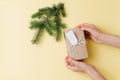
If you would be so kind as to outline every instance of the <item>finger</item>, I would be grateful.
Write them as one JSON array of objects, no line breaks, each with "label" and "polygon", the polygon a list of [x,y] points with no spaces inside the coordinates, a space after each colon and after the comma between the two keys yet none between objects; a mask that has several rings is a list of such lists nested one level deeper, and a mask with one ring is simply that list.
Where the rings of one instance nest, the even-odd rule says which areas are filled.
[{"label": "finger", "polygon": [[65,63],[66,65],[70,65],[68,61],[68,56],[66,56],[65,59]]},{"label": "finger", "polygon": [[79,30],[83,30],[82,27],[84,27],[83,24],[78,25],[76,26]]},{"label": "finger", "polygon": [[80,25],[76,27],[80,30],[83,30],[89,32],[91,32],[91,27],[89,27],[84,25]]},{"label": "finger", "polygon": [[83,26],[87,26],[89,27],[96,28],[94,27],[95,25],[88,23],[83,23]]},{"label": "finger", "polygon": [[82,26],[82,30],[89,31],[87,32],[92,32],[93,30],[93,28],[88,26],[84,26],[83,28]]},{"label": "finger", "polygon": [[77,71],[76,67],[74,66],[67,65],[66,67],[71,70],[73,71]]},{"label": "finger", "polygon": [[84,33],[86,38],[90,38],[90,34],[91,36],[90,32],[91,34],[90,29],[89,31],[86,27],[85,29],[83,23],[82,25],[78,25],[77,28],[80,30],[84,30]]},{"label": "finger", "polygon": [[76,66],[72,66],[65,60],[66,67],[71,70],[74,71],[76,71]]},{"label": "finger", "polygon": [[79,60],[79,61],[74,60],[70,58],[68,59],[69,63],[74,64],[74,66],[85,65],[86,65],[86,63],[82,61]]},{"label": "finger", "polygon": [[94,25],[93,24],[85,23],[83,24],[81,24],[76,27],[80,30],[82,30],[87,31],[91,33],[93,31],[94,27]]},{"label": "finger", "polygon": [[69,58],[69,56],[66,56],[65,59],[66,64],[71,66],[75,65],[72,63],[68,60]]},{"label": "finger", "polygon": [[70,58],[68,58],[68,62],[73,65],[77,65],[78,63],[78,62]]}]

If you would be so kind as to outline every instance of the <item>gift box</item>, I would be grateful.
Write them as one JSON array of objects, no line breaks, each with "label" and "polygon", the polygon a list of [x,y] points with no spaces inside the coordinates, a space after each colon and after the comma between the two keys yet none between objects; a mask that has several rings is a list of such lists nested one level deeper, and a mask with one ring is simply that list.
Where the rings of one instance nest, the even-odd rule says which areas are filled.
[{"label": "gift box", "polygon": [[71,28],[73,29],[68,29],[64,31],[64,36],[66,44],[68,55],[70,57],[75,60],[80,60],[88,58],[88,54],[87,51],[86,42],[84,34],[84,31],[82,30],[77,29],[79,28]]}]

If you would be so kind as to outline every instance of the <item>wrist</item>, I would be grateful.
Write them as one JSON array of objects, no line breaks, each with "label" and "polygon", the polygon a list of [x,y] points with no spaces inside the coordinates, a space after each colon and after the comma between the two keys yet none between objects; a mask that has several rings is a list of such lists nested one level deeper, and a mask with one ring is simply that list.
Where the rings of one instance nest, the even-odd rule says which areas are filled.
[{"label": "wrist", "polygon": [[98,38],[98,42],[102,44],[105,43],[104,38],[106,38],[107,37],[105,33],[100,32]]},{"label": "wrist", "polygon": [[108,38],[109,38],[109,34],[103,33],[101,33],[99,37],[99,39],[100,39],[102,44],[106,44],[109,43]]},{"label": "wrist", "polygon": [[94,69],[94,66],[93,66],[89,64],[87,64],[85,69],[84,72],[88,74],[89,74],[90,71]]},{"label": "wrist", "polygon": [[89,75],[92,80],[108,80],[98,71],[97,71],[95,67],[91,65],[88,65],[88,66],[85,71],[85,73]]}]

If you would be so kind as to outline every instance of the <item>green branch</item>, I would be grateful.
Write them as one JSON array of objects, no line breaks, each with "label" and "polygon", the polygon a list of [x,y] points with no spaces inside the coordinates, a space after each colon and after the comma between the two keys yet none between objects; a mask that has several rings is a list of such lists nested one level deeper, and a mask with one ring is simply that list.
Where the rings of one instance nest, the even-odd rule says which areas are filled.
[{"label": "green branch", "polygon": [[59,41],[61,39],[62,31],[65,27],[66,29],[66,25],[63,23],[62,22],[61,18],[64,17],[66,17],[66,13],[64,8],[64,4],[62,3],[58,3],[56,6],[55,4],[51,7],[47,7],[39,9],[38,12],[34,13],[31,17],[32,19],[30,23],[31,27],[30,25],[30,29],[35,30],[33,29],[37,30],[37,31],[32,41],[33,44],[38,44],[44,30],[46,30],[46,33],[47,31],[49,35],[55,37],[56,41]]}]

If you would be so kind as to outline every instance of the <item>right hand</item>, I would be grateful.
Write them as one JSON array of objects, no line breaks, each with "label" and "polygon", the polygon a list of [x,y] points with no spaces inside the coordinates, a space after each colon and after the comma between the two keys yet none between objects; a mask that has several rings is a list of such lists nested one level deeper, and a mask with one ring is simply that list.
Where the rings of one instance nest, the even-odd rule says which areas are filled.
[{"label": "right hand", "polygon": [[102,43],[102,39],[99,37],[103,35],[103,33],[98,30],[95,26],[95,25],[87,23],[84,23],[77,26],[77,28],[81,30],[84,30],[85,31],[85,35],[88,37],[89,37],[94,41],[100,43]]},{"label": "right hand", "polygon": [[87,71],[88,71],[91,66],[92,68],[92,65],[86,63],[81,61],[76,61],[72,59],[68,56],[66,56],[65,59],[65,63],[67,68],[73,71],[79,72],[83,72],[87,73]]},{"label": "right hand", "polygon": [[80,72],[84,72],[90,76],[92,80],[106,80],[104,76],[98,71],[97,71],[95,67],[91,65],[81,61],[76,61],[67,56],[66,55],[65,61],[66,67],[71,70],[74,71]]}]

